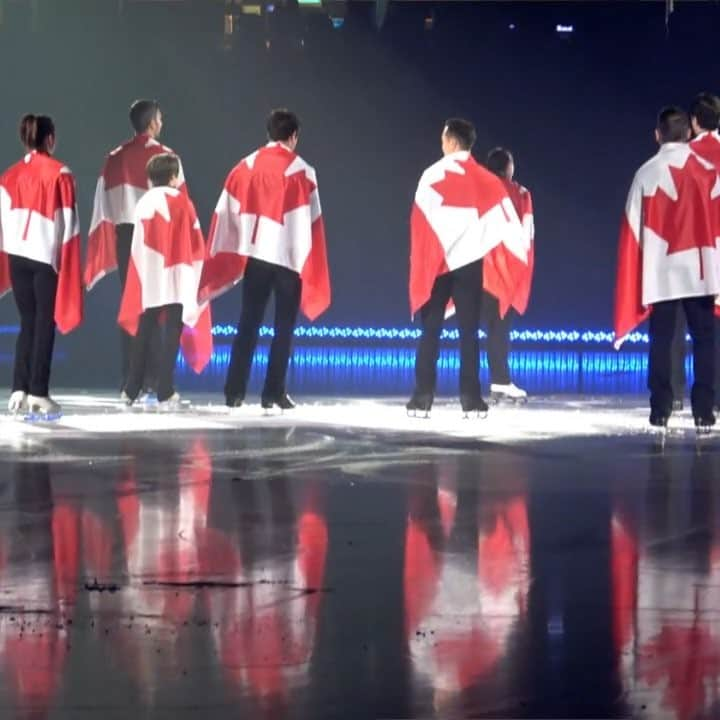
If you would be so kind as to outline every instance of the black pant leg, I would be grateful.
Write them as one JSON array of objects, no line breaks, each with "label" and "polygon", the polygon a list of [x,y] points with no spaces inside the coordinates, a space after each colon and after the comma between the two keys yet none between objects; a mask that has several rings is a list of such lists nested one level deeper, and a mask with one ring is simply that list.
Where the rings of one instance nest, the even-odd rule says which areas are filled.
[{"label": "black pant leg", "polygon": [[720,402],[720,318],[715,317],[715,382],[714,387],[715,407],[717,407]]},{"label": "black pant leg", "polygon": [[680,401],[684,397],[686,385],[685,365],[686,349],[686,325],[685,312],[681,303],[678,303],[677,308],[675,330],[672,343],[672,378],[673,398]]},{"label": "black pant leg", "polygon": [[450,273],[446,273],[436,278],[429,301],[419,310],[422,323],[422,334],[417,348],[415,366],[416,384],[414,394],[434,396],[437,376],[437,363],[439,352],[439,340],[443,324],[446,307],[451,296],[453,280]]},{"label": "black pant leg", "polygon": [[29,393],[39,397],[47,397],[49,393],[49,386],[55,337],[55,308],[58,278],[57,274],[50,264],[36,263],[33,279],[33,287],[35,295],[36,309]]},{"label": "black pant leg", "polygon": [[510,332],[512,320],[512,309],[509,309],[504,318],[500,317],[499,301],[495,296],[483,291],[482,300],[482,314],[487,331],[487,355],[490,374],[490,380],[491,384],[508,385],[511,381],[509,366]]},{"label": "black pant leg", "polygon": [[[124,223],[115,226],[116,234],[116,253],[118,265],[118,273],[120,284],[121,298],[125,288],[130,259],[133,230],[133,225]],[[124,329],[120,328],[121,340],[121,375],[122,381],[121,386],[124,388],[127,382],[130,363],[130,358],[134,341],[133,336],[127,333]]]},{"label": "black pant leg", "polygon": [[479,376],[479,344],[478,335],[482,297],[482,259],[451,272],[453,279],[452,296],[456,307],[457,319],[460,336],[460,396],[476,400],[482,396]]},{"label": "black pant leg", "polygon": [[33,283],[33,272],[29,265],[29,261],[19,256],[9,255],[10,273],[13,295],[20,317],[20,330],[16,342],[12,392],[18,391],[29,392],[35,327],[36,304]]},{"label": "black pant leg", "polygon": [[258,333],[273,284],[275,266],[265,262],[249,258],[243,281],[242,308],[236,336],[233,345],[225,386],[226,399],[230,401],[238,399],[242,400],[245,396],[254,354],[257,345]]},{"label": "black pant leg", "polygon": [[677,308],[681,301],[677,300],[654,303],[650,316],[649,330],[648,387],[651,393],[650,402],[652,410],[668,416],[672,407],[673,394],[671,381],[672,373],[672,345],[676,324]]},{"label": "black pant leg", "polygon": [[160,308],[149,308],[142,313],[139,320],[137,333],[132,340],[127,381],[125,385],[125,392],[132,400],[136,399],[142,387],[148,347],[151,335],[156,332],[159,320]]},{"label": "black pant leg", "polygon": [[270,400],[280,398],[285,392],[285,382],[291,351],[292,339],[300,304],[302,283],[299,273],[283,267],[279,267],[275,270],[274,277],[275,308],[274,335],[270,348],[268,366],[262,396]]},{"label": "black pant leg", "polygon": [[707,418],[712,414],[714,402],[715,358],[715,333],[714,296],[705,296],[683,299],[683,304],[690,334],[693,342],[694,381],[691,393],[692,412],[695,417]]},{"label": "black pant leg", "polygon": [[[165,324],[162,344],[159,357],[157,395],[160,402],[170,398],[175,391],[174,384],[174,374],[182,330],[182,304],[172,304],[161,307],[164,314]],[[159,336],[159,333],[150,333],[149,348],[152,353],[152,336]],[[145,365],[150,362],[150,352]]]}]

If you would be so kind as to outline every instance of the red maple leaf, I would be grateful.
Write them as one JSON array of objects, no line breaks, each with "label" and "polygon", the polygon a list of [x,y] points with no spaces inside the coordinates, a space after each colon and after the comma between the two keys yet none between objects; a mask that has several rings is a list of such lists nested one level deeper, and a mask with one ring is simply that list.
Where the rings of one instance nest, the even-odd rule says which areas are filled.
[{"label": "red maple leaf", "polygon": [[126,143],[108,157],[103,174],[104,182],[106,191],[121,185],[128,185],[141,189],[146,189],[149,185],[146,169],[148,161],[155,155],[166,151],[162,145],[153,143],[148,145],[148,136],[137,136],[132,140]]},{"label": "red maple leaf", "polygon": [[712,190],[717,180],[717,176],[714,170],[704,167],[694,155],[689,155],[684,167],[680,168],[670,166],[669,170],[676,190],[677,200],[670,197],[662,187],[658,187],[655,195],[648,197],[644,204],[644,224],[667,243],[667,255],[697,248],[700,267],[700,278],[704,277],[702,247],[714,248],[718,225],[718,213],[717,200],[710,200]]},{"label": "red maple leaf", "polygon": [[507,194],[500,180],[491,173],[480,166],[473,158],[469,157],[466,161],[456,161],[464,170],[464,174],[447,170],[443,179],[430,186],[443,197],[442,205],[454,207],[475,209],[480,217],[497,205],[505,198]]},{"label": "red maple leaf", "polygon": [[246,162],[241,163],[229,184],[228,190],[239,202],[242,213],[256,215],[251,242],[255,244],[260,216],[282,225],[286,213],[309,204],[311,192],[316,188],[303,169],[289,176],[284,174],[296,156],[280,146],[260,149],[251,168]]},{"label": "red maple leaf", "polygon": [[180,193],[176,195],[172,194],[165,194],[170,220],[168,221],[163,215],[156,211],[151,218],[143,221],[145,245],[163,255],[165,268],[181,264],[191,265],[195,261],[202,258],[203,253],[201,232],[195,226],[196,217],[193,206],[186,196]]},{"label": "red maple leaf", "polygon": [[715,686],[720,672],[720,644],[707,628],[700,626],[683,627],[667,625],[661,629],[660,633],[646,643],[640,650],[639,675],[651,685],[655,685],[662,680],[666,680],[662,704],[675,710],[678,720],[689,720],[717,700],[716,696],[706,699],[706,693]]}]

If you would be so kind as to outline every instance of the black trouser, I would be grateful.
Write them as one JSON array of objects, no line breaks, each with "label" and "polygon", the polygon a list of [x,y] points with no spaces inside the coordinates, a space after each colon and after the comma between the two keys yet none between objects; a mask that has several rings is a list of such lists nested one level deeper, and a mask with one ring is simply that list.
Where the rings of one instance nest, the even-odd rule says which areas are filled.
[{"label": "black trouser", "polygon": [[472,399],[481,398],[481,388],[479,378],[479,349],[478,332],[482,299],[482,259],[437,277],[429,300],[420,310],[423,329],[416,355],[415,371],[416,375],[415,395],[434,395],[436,383],[440,336],[447,304],[451,297],[454,301],[460,337],[460,395]]},{"label": "black trouser", "polygon": [[55,335],[55,321],[54,317],[58,277],[52,266],[19,256],[9,255],[11,281],[14,297],[20,316],[20,332],[17,338],[13,382],[13,391],[21,391],[40,397],[47,397],[49,393],[49,384]]},{"label": "black trouser", "polygon": [[164,317],[163,330],[159,356],[157,397],[159,401],[167,400],[174,392],[174,372],[182,329],[182,305],[177,303],[148,309],[141,315],[137,334],[133,339],[131,350],[129,370],[125,391],[132,400],[136,399],[141,390],[154,337],[160,338],[161,330],[161,313]]},{"label": "black trouser", "polygon": [[694,381],[691,393],[692,415],[705,418],[713,411],[714,397],[715,343],[714,297],[705,296],[654,303],[649,324],[650,343],[648,373],[648,384],[651,394],[650,402],[652,410],[664,414],[670,414],[673,399],[672,376],[672,345],[677,323],[678,304],[683,308],[688,327],[693,343]]},{"label": "black trouser", "polygon": [[267,371],[262,396],[270,400],[277,399],[285,393],[285,381],[291,350],[291,342],[301,298],[301,279],[298,273],[287,268],[250,257],[244,274],[241,314],[233,347],[225,387],[225,393],[227,401],[244,400],[251,369],[253,356],[257,345],[258,333],[270,295],[274,290],[275,304],[274,336],[271,344]]},{"label": "black trouser", "polygon": [[[125,288],[131,253],[132,238],[134,226],[130,224],[118,224],[116,228],[116,252],[121,290],[121,298]],[[142,380],[143,387],[156,389],[158,378],[161,349],[160,332],[151,333],[147,357],[145,374]],[[127,333],[124,329],[120,327],[121,339],[121,364],[122,380],[121,387],[125,388],[128,378],[133,341],[133,336]]]},{"label": "black trouser", "polygon": [[491,384],[508,385],[511,381],[508,359],[510,346],[510,330],[512,319],[512,309],[509,309],[504,318],[500,318],[499,301],[495,296],[483,291],[482,308],[482,317],[487,331],[487,355],[490,374],[490,380]]},{"label": "black trouser", "polygon": [[672,358],[671,362],[672,370],[672,377],[671,382],[674,400],[680,400],[684,397],[686,386],[685,361],[686,353],[686,327],[685,312],[681,303],[677,303],[676,308],[676,321],[672,344]]},{"label": "black trouser", "polygon": [[[685,355],[686,357],[686,329],[685,314],[682,307],[678,305],[677,324],[673,342],[672,359],[672,383],[674,399],[678,400],[683,398],[686,386]],[[715,375],[714,390],[716,407],[720,398],[720,318],[715,318]]]}]

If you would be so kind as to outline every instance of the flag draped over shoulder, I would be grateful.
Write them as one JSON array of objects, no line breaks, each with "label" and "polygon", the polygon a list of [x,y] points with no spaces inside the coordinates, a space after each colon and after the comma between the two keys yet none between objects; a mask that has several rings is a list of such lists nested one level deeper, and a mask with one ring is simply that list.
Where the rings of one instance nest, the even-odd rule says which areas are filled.
[{"label": "flag draped over shoulder", "polygon": [[411,214],[411,234],[409,290],[411,313],[415,313],[429,300],[436,277],[484,258],[491,260],[495,276],[493,290],[500,302],[503,315],[512,303],[521,279],[517,265],[526,266],[528,261],[523,229],[510,197],[501,180],[477,163],[467,151],[447,155],[427,169],[420,178]]},{"label": "flag draped over shoulder", "polygon": [[156,187],[146,193],[137,205],[128,275],[118,317],[119,324],[131,335],[136,335],[141,314],[149,308],[173,304],[183,305],[182,318],[184,326],[181,342],[182,351],[189,366],[197,373],[201,372],[209,361],[212,353],[212,325],[209,303],[198,303],[198,290],[205,252],[205,244],[194,207],[188,196],[179,190],[167,187]]},{"label": "flag draped over shoulder", "polygon": [[34,150],[0,176],[0,296],[11,289],[8,255],[16,255],[52,266],[58,275],[55,309],[55,321],[61,333],[69,333],[81,323],[83,315],[83,302],[81,276],[81,243],[74,178],[70,170],[49,155]]},{"label": "flag draped over shoulder", "polygon": [[[116,242],[116,225],[133,223],[137,205],[140,199],[150,187],[146,171],[147,162],[156,155],[173,151],[145,134],[139,134],[107,155],[100,177],[97,182],[88,242],[88,249],[83,276],[84,285],[90,290],[103,277],[117,269]],[[185,192],[183,172],[181,166],[180,177],[182,187]]]},{"label": "flag draped over shoulder", "polygon": [[248,259],[254,258],[285,267],[298,273],[302,281],[300,309],[312,321],[329,307],[331,295],[324,226],[315,171],[297,155],[278,142],[269,144],[242,160],[228,175],[213,216],[208,241],[208,256],[203,273],[200,296],[204,300],[217,297],[242,279]]},{"label": "flag draped over shoulder", "polygon": [[620,232],[615,293],[614,320],[615,344],[618,348],[630,332],[649,316],[653,303],[681,298],[716,295],[720,292],[720,253],[717,245],[720,234],[720,181],[714,168],[703,160],[686,143],[666,143],[660,151],[639,169],[630,188]]}]

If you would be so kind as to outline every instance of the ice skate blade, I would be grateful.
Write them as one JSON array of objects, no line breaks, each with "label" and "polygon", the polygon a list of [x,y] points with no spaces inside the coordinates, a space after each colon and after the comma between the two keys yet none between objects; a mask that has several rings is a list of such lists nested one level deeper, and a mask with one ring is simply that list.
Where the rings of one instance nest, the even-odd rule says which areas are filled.
[{"label": "ice skate blade", "polygon": [[463,411],[463,419],[478,419],[483,420],[488,417],[488,411]]},{"label": "ice skate blade", "polygon": [[523,405],[527,404],[528,400],[527,396],[523,397],[515,397],[498,393],[492,393],[490,397],[490,403],[494,405],[506,404],[509,405]]},{"label": "ice skate blade", "polygon": [[430,410],[411,410],[407,409],[406,412],[409,418],[430,420]]},{"label": "ice skate blade", "polygon": [[62,413],[53,413],[47,414],[36,412],[31,411],[26,413],[23,417],[24,421],[29,423],[46,422],[54,422],[58,420],[62,417]]}]

